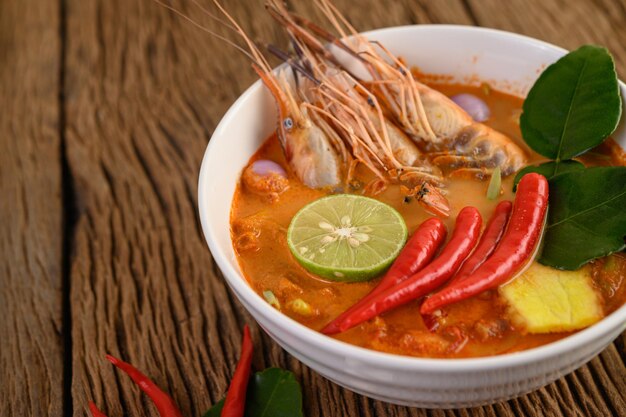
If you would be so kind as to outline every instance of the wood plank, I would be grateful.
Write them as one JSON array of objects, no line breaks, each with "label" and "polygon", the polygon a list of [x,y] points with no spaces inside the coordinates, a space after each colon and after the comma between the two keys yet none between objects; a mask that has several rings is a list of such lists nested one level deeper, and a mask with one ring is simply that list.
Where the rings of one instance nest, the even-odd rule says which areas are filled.
[{"label": "wood plank", "polygon": [[[196,181],[200,160],[209,137],[224,111],[255,78],[244,58],[160,7],[141,0],[67,0],[66,136],[68,156],[78,196],[78,216],[71,273],[73,341],[73,403],[75,415],[83,415],[91,398],[110,415],[157,415],[154,409],[135,387],[102,359],[107,351],[134,363],[174,397],[185,415],[200,415],[223,394],[235,365],[242,324],[254,322],[229,292],[209,254],[196,219]],[[586,368],[531,395],[495,406],[455,411],[430,411],[394,406],[365,398],[333,385],[285,353],[254,325],[252,334],[258,347],[253,365],[258,368],[273,365],[293,370],[303,385],[306,416],[462,416],[579,415],[619,411],[623,405],[623,364]],[[336,2],[362,30],[391,25],[434,22],[471,23],[485,17],[461,1],[400,1],[383,4],[376,0],[361,1],[358,8],[346,0]],[[228,4],[233,14],[255,38],[281,43],[280,33],[258,5]],[[219,27],[186,1],[174,4],[213,30]],[[620,362],[614,349],[594,361]],[[585,394],[592,384],[609,388],[598,396]],[[316,16],[305,2],[292,2],[304,14]],[[511,21],[524,17],[508,16]]]},{"label": "wood plank", "polygon": [[61,416],[63,412],[62,264],[63,228],[61,138],[59,132],[59,82],[60,44],[58,2],[34,0],[27,3],[17,0],[0,3],[0,95],[3,107],[0,114],[0,259],[0,334],[3,338],[0,350],[0,416]]}]

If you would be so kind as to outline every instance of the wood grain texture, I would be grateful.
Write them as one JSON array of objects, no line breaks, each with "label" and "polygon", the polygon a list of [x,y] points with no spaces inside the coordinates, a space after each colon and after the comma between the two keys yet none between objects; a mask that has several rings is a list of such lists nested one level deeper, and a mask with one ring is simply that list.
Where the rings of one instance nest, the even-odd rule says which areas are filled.
[{"label": "wood grain texture", "polygon": [[[200,160],[211,133],[224,111],[255,78],[244,57],[149,0],[66,0],[65,123],[66,150],[76,195],[76,220],[70,276],[72,329],[72,398],[74,415],[85,416],[87,400],[93,400],[111,416],[138,416],[158,414],[132,383],[103,360],[107,352],[134,363],[174,397],[186,416],[198,416],[223,395],[237,359],[242,323],[254,323],[228,290],[205,245],[197,218],[196,183]],[[253,337],[257,346],[254,367],[279,366],[293,370],[303,386],[306,416],[567,416],[626,415],[625,394],[624,338],[581,370],[528,396],[494,406],[456,411],[431,411],[399,407],[367,399],[332,384],[286,354],[254,325]],[[412,23],[475,23],[524,33],[570,47],[589,41],[607,44],[615,54],[620,72],[625,70],[626,50],[611,34],[623,34],[623,4],[607,0],[566,2],[557,0],[525,2],[467,1],[360,1],[357,7],[347,0],[336,2],[360,30]],[[280,32],[266,15],[260,2],[230,1],[228,7],[253,37],[282,44]],[[179,1],[174,5],[212,29],[219,28],[188,1]],[[293,1],[294,8],[316,19],[320,15],[303,1]],[[564,18],[549,17],[566,10]],[[598,21],[581,22],[588,16]]]},{"label": "wood grain texture", "polygon": [[61,416],[63,411],[62,267],[62,237],[61,142],[58,128],[59,118],[59,72],[60,44],[58,6],[55,2],[10,0],[0,3],[0,96],[2,100],[0,119],[0,335],[0,416]]},{"label": "wood grain texture", "polygon": [[626,6],[624,1],[606,0],[566,1],[568,0],[536,1],[515,0],[504,2],[493,0],[468,0],[468,7],[478,25],[510,31],[541,39],[571,50],[585,43],[593,43],[607,47],[614,56],[620,78],[625,79],[626,73]]}]

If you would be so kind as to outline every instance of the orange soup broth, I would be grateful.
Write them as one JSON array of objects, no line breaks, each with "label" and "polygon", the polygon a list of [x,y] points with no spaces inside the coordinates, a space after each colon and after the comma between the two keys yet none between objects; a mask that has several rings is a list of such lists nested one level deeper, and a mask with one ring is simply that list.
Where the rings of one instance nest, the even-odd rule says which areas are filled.
[{"label": "orange soup broth", "polygon": [[[308,272],[293,258],[287,245],[287,228],[293,216],[305,205],[329,193],[325,191],[308,188],[290,175],[289,188],[275,201],[250,191],[240,184],[235,192],[231,215],[232,235],[240,266],[250,285],[262,296],[264,291],[272,291],[279,301],[281,311],[301,323],[315,330],[320,330],[330,321],[359,300],[376,286],[380,279],[356,283],[330,282]],[[569,333],[545,334],[529,334],[520,329],[515,329],[507,320],[506,306],[495,291],[490,291],[446,308],[446,316],[439,321],[448,325],[435,332],[429,331],[420,314],[418,301],[409,303],[379,317],[333,337],[355,345],[391,353],[425,357],[473,357],[494,355],[528,349],[566,337]],[[530,150],[521,139],[519,120],[523,99],[500,92],[479,87],[449,84],[437,84],[435,88],[447,95],[470,93],[484,99],[491,110],[491,116],[486,124],[508,135],[526,151],[530,163],[540,162],[545,159]],[[502,179],[502,194],[495,200],[488,200],[486,194],[489,181],[472,179],[448,178],[447,189],[452,214],[445,222],[450,236],[457,212],[465,206],[474,206],[480,211],[485,224],[499,201],[515,199],[512,190],[513,175]],[[392,206],[402,214],[410,233],[431,216],[415,201],[405,202],[399,186],[391,185],[375,198]],[[582,162],[596,165],[611,165],[623,163],[616,144],[600,146]],[[271,136],[250,160],[269,159],[287,167],[277,136]],[[622,280],[624,270],[611,283],[597,289],[611,295],[609,299],[624,298]],[[300,298],[311,306],[311,314],[301,315],[290,308],[290,301]],[[462,331],[470,337],[460,345],[456,328]],[[368,176],[364,168],[356,174],[362,178]],[[256,242],[252,250],[247,243],[251,237]],[[612,305],[607,304],[607,309],[614,310],[621,302]],[[621,268],[626,262],[619,262]]]}]

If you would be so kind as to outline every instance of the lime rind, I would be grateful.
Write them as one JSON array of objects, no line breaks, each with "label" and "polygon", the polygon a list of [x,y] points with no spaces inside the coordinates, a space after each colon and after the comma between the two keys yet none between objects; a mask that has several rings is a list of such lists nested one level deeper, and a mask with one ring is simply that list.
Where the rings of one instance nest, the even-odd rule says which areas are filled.
[{"label": "lime rind", "polygon": [[333,281],[351,282],[368,280],[383,273],[397,257],[405,244],[408,232],[403,218],[393,207],[372,198],[348,194],[338,194],[319,199],[302,208],[293,218],[288,230],[288,245],[293,255],[304,268],[313,273]]}]

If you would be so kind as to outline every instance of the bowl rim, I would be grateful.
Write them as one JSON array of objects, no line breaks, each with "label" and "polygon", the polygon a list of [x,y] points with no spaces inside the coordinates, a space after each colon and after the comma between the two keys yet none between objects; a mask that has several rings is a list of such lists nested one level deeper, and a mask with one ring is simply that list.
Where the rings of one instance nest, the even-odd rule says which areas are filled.
[{"label": "bowl rim", "polygon": [[[463,358],[433,358],[415,357],[382,352],[350,344],[333,338],[307,327],[277,310],[264,301],[250,286],[244,276],[231,266],[211,227],[206,203],[209,199],[207,194],[208,170],[208,161],[216,142],[209,140],[201,165],[198,183],[198,207],[201,226],[213,258],[217,263],[231,289],[251,307],[281,328],[285,329],[304,343],[322,348],[326,353],[354,358],[383,368],[430,371],[441,373],[455,373],[467,371],[481,371],[515,367],[567,354],[573,349],[583,347],[589,342],[605,336],[622,325],[620,332],[626,329],[626,304],[621,307],[595,324],[557,341],[521,351],[483,357]],[[373,36],[387,32],[425,30],[439,30],[459,33],[478,32],[508,40],[522,42],[557,52],[568,53],[566,49],[531,37],[497,29],[463,25],[441,24],[425,24],[389,27],[363,32],[364,35]],[[226,132],[226,127],[244,105],[248,98],[262,88],[261,80],[257,80],[231,105],[212,134],[211,138],[223,136]],[[626,90],[626,84],[619,80],[621,90]]]}]

